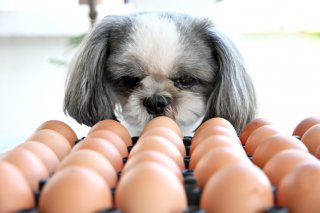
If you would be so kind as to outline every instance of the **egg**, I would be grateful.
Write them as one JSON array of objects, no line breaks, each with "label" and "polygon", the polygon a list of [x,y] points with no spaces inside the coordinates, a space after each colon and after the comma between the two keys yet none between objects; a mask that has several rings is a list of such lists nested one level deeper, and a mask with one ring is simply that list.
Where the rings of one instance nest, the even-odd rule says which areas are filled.
[{"label": "egg", "polygon": [[260,144],[256,149],[252,157],[252,162],[261,168],[263,168],[266,163],[270,159],[276,154],[281,151],[288,149],[296,149],[307,152],[308,150],[306,146],[299,140],[296,138],[292,136],[284,135],[276,135],[267,139],[260,143]]},{"label": "egg", "polygon": [[45,166],[49,173],[50,173],[54,172],[57,167],[59,163],[59,160],[56,154],[47,146],[41,143],[32,141],[28,141],[28,142],[23,143],[18,146],[26,149],[30,151],[38,157]]},{"label": "egg", "polygon": [[278,186],[283,177],[291,171],[298,165],[309,161],[317,162],[317,159],[313,156],[307,152],[304,152],[300,150],[294,149],[288,149],[290,150],[285,150],[278,153],[273,156],[265,165],[263,169],[265,173],[269,178],[269,179],[273,185]]},{"label": "egg", "polygon": [[199,161],[196,166],[194,170],[194,175],[196,178],[198,186],[202,189],[203,189],[205,185],[209,178],[215,174],[218,171],[226,166],[238,163],[246,163],[251,164],[251,162],[248,157],[247,157],[241,153],[240,154],[238,150],[228,147],[223,147],[225,148],[218,148],[210,151],[203,156]]},{"label": "egg", "polygon": [[236,132],[224,126],[209,126],[204,129],[198,134],[192,138],[190,150],[190,155],[191,155],[198,144],[205,139],[211,136],[218,135],[222,135],[227,136],[232,138],[240,143],[239,139],[236,134]]},{"label": "egg", "polygon": [[114,120],[103,120],[98,122],[89,130],[88,134],[90,134],[95,131],[100,130],[108,130],[113,132],[119,136],[126,144],[127,146],[131,146],[132,144],[132,142],[130,134],[126,127],[119,122]]},{"label": "egg", "polygon": [[73,152],[63,159],[64,160],[60,163],[58,168],[56,172],[58,172],[63,169],[72,166],[80,166],[88,168],[93,170],[100,174],[110,187],[115,187],[117,182],[117,173],[113,166],[112,165],[104,156],[97,152],[92,150],[86,149],[82,149],[84,150],[79,150],[75,152]]},{"label": "egg", "polygon": [[166,138],[157,136],[147,136],[143,138],[132,148],[132,149],[129,155],[129,159],[135,155],[136,154],[143,151],[158,151],[163,153],[167,156],[174,160],[181,170],[185,168],[185,166],[182,155],[181,154],[177,148],[169,141]]},{"label": "egg", "polygon": [[47,129],[43,129],[35,132],[25,141],[33,141],[41,143],[47,146],[53,151],[54,151],[58,158],[61,160],[71,151],[71,147],[69,142],[64,136],[57,132],[53,130]]},{"label": "egg", "polygon": [[122,177],[127,172],[136,166],[142,164],[140,163],[149,162],[154,162],[158,164],[160,164],[166,167],[167,168],[177,176],[182,183],[183,179],[183,178],[181,170],[175,162],[175,161],[166,155],[160,152],[156,151],[149,150],[147,151],[143,151],[138,153],[132,157],[126,163],[124,167],[121,172]]},{"label": "egg", "polygon": [[20,172],[21,172],[28,182],[33,191],[39,190],[38,189],[38,184],[41,179],[46,179],[49,175],[49,173],[45,166],[37,156],[30,151],[24,148],[18,147],[17,147],[3,156],[2,155],[2,160],[10,163],[16,167],[17,167]]},{"label": "egg", "polygon": [[264,212],[264,210],[273,206],[273,196],[271,183],[263,172],[258,168],[256,166],[245,163],[246,164],[234,164],[226,167],[220,170],[209,179],[201,195],[200,207],[204,209],[204,211],[208,213],[223,212],[249,213]]},{"label": "egg", "polygon": [[211,136],[207,138],[196,147],[190,158],[189,167],[189,169],[194,169],[196,166],[199,160],[208,152],[217,148],[224,147],[231,147],[235,149],[240,153],[246,156],[244,150],[240,144],[235,140],[229,137],[220,135],[214,135],[216,136]]},{"label": "egg", "polygon": [[192,137],[197,137],[198,133],[199,134],[208,127],[213,126],[220,126],[228,128],[236,133],[237,135],[236,131],[231,123],[227,120],[221,117],[215,117],[207,120],[199,126],[195,132],[194,136]]},{"label": "egg", "polygon": [[186,156],[186,150],[182,140],[178,134],[174,131],[166,127],[155,127],[145,131],[140,137],[140,139],[141,139],[146,136],[159,136],[164,137],[174,144],[178,149],[180,152],[182,156]]},{"label": "egg", "polygon": [[240,136],[241,143],[245,145],[248,137],[249,137],[254,130],[264,125],[269,125],[274,123],[270,120],[265,118],[256,118],[248,123],[242,130]]},{"label": "egg", "polygon": [[292,134],[292,135],[302,137],[305,132],[311,127],[317,124],[320,124],[320,117],[318,116],[312,116],[307,118],[306,118],[299,122],[295,128]]},{"label": "egg", "polygon": [[64,169],[53,175],[45,185],[41,193],[39,201],[39,212],[53,213],[62,212],[75,212],[79,213],[98,212],[100,209],[112,207],[112,197],[110,188],[105,181],[99,174],[92,170],[87,168],[77,166],[73,166]]},{"label": "egg", "polygon": [[289,212],[299,213],[303,213],[320,212],[320,204],[319,200],[320,194],[320,165],[317,161],[317,163],[311,163],[301,164],[298,166],[291,172],[283,178],[279,185],[277,192],[277,203],[279,206],[283,206],[287,208]]},{"label": "egg", "polygon": [[149,121],[144,127],[140,135],[143,135],[146,131],[155,127],[164,127],[168,128],[172,130],[177,134],[178,134],[181,139],[183,138],[183,134],[180,128],[174,120],[168,117],[164,116],[159,116]]},{"label": "egg", "polygon": [[22,209],[34,208],[35,203],[31,187],[30,187],[28,182],[25,178],[15,166],[9,163],[4,161],[0,161],[0,212],[6,213],[7,212],[17,212]]},{"label": "egg", "polygon": [[301,139],[301,140],[307,147],[310,153],[315,154],[316,152],[317,147],[320,145],[320,123],[309,128],[303,135]]},{"label": "egg", "polygon": [[319,145],[316,150],[315,152],[315,156],[319,159],[320,159],[320,145]]},{"label": "egg", "polygon": [[78,138],[76,134],[72,128],[70,126],[63,122],[58,120],[48,120],[40,125],[36,130],[36,131],[44,129],[50,129],[55,131],[59,133],[65,137],[69,142],[71,147],[74,145]]},{"label": "egg", "polygon": [[252,156],[255,150],[259,145],[261,142],[272,136],[279,134],[281,134],[281,132],[278,127],[277,127],[274,125],[263,125],[263,126],[256,128],[255,131],[253,131],[247,139],[246,141],[245,148],[247,155]]},{"label": "egg", "polygon": [[87,149],[95,151],[103,155],[113,166],[117,172],[121,170],[123,166],[123,163],[121,155],[119,151],[110,143],[109,143],[102,139],[98,138],[87,138],[77,144],[73,147],[72,152],[74,152],[78,150]]},{"label": "egg", "polygon": [[101,138],[114,145],[120,153],[122,157],[127,157],[128,155],[128,151],[126,143],[117,135],[111,131],[107,130],[98,130],[88,134],[86,138],[90,138],[94,137]]},{"label": "egg", "polygon": [[145,162],[137,165],[129,171],[127,172],[125,176],[121,177],[115,194],[115,205],[123,212],[137,213],[148,212],[156,213],[173,212],[183,212],[187,207],[187,198],[182,184],[175,174],[165,167],[159,164],[152,162]]}]

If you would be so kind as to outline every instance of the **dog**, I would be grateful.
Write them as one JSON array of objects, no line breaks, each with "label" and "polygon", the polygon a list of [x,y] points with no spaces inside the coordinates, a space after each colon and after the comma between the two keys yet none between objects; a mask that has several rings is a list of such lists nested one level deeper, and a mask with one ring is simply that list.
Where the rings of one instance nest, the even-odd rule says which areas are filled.
[{"label": "dog", "polygon": [[107,16],[100,21],[84,39],[70,64],[69,73],[67,77],[64,104],[64,112],[81,124],[91,126],[101,120],[106,119],[124,120],[129,126],[137,132],[141,131],[146,123],[157,116],[167,116],[175,120],[183,131],[198,122],[199,124],[213,117],[222,117],[229,120],[239,134],[245,125],[255,117],[257,110],[257,102],[253,83],[247,71],[242,57],[234,43],[207,18],[193,17],[186,14],[163,12],[142,12],[134,14],[120,16],[112,15]]}]

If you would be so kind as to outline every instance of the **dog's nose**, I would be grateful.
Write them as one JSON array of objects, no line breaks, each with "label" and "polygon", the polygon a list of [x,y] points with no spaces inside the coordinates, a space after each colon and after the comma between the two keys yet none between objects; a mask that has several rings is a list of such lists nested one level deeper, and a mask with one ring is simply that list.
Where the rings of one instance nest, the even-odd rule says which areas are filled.
[{"label": "dog's nose", "polygon": [[149,114],[157,115],[161,115],[164,113],[166,106],[168,106],[171,102],[171,98],[167,96],[155,95],[152,96],[147,98],[146,97],[143,101],[143,105],[144,105],[146,109]]}]

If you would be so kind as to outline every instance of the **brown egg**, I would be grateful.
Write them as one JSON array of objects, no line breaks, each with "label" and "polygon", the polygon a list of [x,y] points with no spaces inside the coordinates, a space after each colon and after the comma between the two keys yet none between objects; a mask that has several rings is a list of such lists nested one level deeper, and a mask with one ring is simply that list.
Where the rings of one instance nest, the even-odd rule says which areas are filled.
[{"label": "brown egg", "polygon": [[320,212],[320,204],[319,200],[320,194],[320,163],[307,163],[298,165],[295,169],[283,178],[279,185],[277,192],[277,203],[279,206],[283,206],[287,208],[288,212],[301,213]]},{"label": "brown egg", "polygon": [[130,134],[125,126],[123,126],[120,122],[113,120],[104,120],[97,122],[90,130],[88,134],[90,134],[95,131],[100,130],[108,130],[113,132],[119,136],[126,144],[127,146],[131,146],[132,144],[132,142]]},{"label": "brown egg", "polygon": [[168,128],[172,130],[176,133],[178,134],[181,139],[183,138],[183,134],[180,128],[174,120],[168,117],[164,116],[158,116],[147,123],[143,129],[140,135],[142,135],[148,130],[157,127],[164,127]]},{"label": "brown egg", "polygon": [[264,125],[269,125],[274,123],[270,120],[265,118],[257,118],[251,121],[245,126],[241,132],[240,137],[240,139],[243,145],[245,145],[247,140],[247,139],[254,130]]},{"label": "brown egg", "polygon": [[290,150],[285,150],[278,153],[273,156],[265,165],[263,169],[265,173],[269,178],[269,179],[273,185],[278,186],[280,182],[283,178],[287,174],[300,164],[305,162],[312,161],[317,162],[318,160],[313,156],[310,153],[295,149],[288,149]]},{"label": "brown egg", "polygon": [[35,203],[33,195],[32,190],[29,185],[29,184],[25,178],[15,166],[9,163],[4,161],[0,161],[0,212],[6,213],[7,212],[17,212],[22,209],[34,208]]},{"label": "brown egg", "polygon": [[66,168],[55,174],[53,176],[45,185],[41,193],[39,204],[39,212],[54,213],[61,212],[75,212],[79,213],[98,212],[100,209],[112,207],[112,197],[110,188],[100,175],[91,169],[76,166]]},{"label": "brown egg", "polygon": [[315,154],[316,152],[317,147],[320,145],[320,123],[309,128],[303,135],[301,139],[301,140],[307,147],[310,153]]},{"label": "brown egg", "polygon": [[144,212],[160,213],[169,212],[183,212],[187,207],[187,198],[182,184],[175,174],[165,167],[159,164],[152,162],[144,162],[136,166],[126,173],[125,176],[121,177],[115,195],[115,203],[117,208],[120,208],[121,212],[139,213]]},{"label": "brown egg", "polygon": [[299,121],[298,125],[295,128],[292,135],[302,137],[305,132],[311,127],[317,124],[320,124],[320,117],[318,116],[314,116],[303,119],[300,123]]},{"label": "brown egg", "polygon": [[3,160],[12,164],[18,168],[19,170],[24,176],[28,182],[32,189],[34,191],[38,189],[38,186],[39,180],[47,178],[49,175],[49,173],[45,166],[37,156],[30,151],[24,148],[18,147],[13,150],[2,156],[2,160]]},{"label": "brown egg", "polygon": [[72,152],[79,150],[86,149],[92,150],[97,152],[103,155],[113,166],[117,172],[121,170],[123,166],[123,163],[121,155],[117,149],[110,143],[109,143],[102,139],[98,138],[87,138],[77,144],[73,147]]},{"label": "brown egg", "polygon": [[149,162],[154,162],[158,164],[160,164],[164,166],[174,173],[179,179],[182,183],[183,179],[183,178],[181,170],[175,162],[175,161],[166,155],[158,151],[153,151],[149,150],[147,151],[143,151],[138,153],[132,157],[126,163],[124,167],[121,172],[122,176],[136,166],[142,164],[140,163]]},{"label": "brown egg", "polygon": [[199,160],[207,153],[212,150],[217,149],[215,148],[228,147],[235,148],[238,152],[246,156],[244,150],[240,144],[235,140],[227,136],[217,135],[213,136],[211,136],[207,138],[196,147],[190,158],[189,167],[189,169],[194,169],[196,166]]},{"label": "brown egg", "polygon": [[182,156],[186,156],[186,150],[182,140],[178,134],[174,131],[166,127],[155,127],[145,131],[140,137],[140,139],[141,139],[146,136],[159,136],[164,137],[174,144],[178,149],[180,152]]},{"label": "brown egg", "polygon": [[277,126],[273,125],[265,125],[255,129],[255,131],[253,131],[247,139],[246,142],[245,146],[245,150],[248,156],[252,156],[255,150],[259,145],[261,142],[272,136],[279,134],[281,134],[281,132]]},{"label": "brown egg", "polygon": [[209,126],[202,130],[201,133],[198,134],[192,138],[190,150],[190,155],[191,155],[198,144],[205,139],[211,136],[218,135],[222,135],[227,136],[232,138],[240,143],[238,136],[237,136],[235,131],[231,130],[231,129],[224,126],[219,126],[215,125],[217,126]]},{"label": "brown egg", "polygon": [[117,175],[116,171],[112,165],[104,156],[97,152],[92,150],[86,149],[82,149],[84,150],[79,150],[75,152],[73,152],[64,158],[62,162],[60,164],[56,172],[61,172],[59,171],[63,169],[72,166],[79,166],[88,168],[93,170],[100,174],[110,187],[115,187],[117,182]]},{"label": "brown egg", "polygon": [[228,128],[236,133],[237,135],[236,131],[231,123],[227,120],[223,118],[219,117],[215,117],[207,120],[199,126],[195,133],[193,137],[197,137],[198,133],[199,134],[208,127],[213,126],[222,126]]},{"label": "brown egg", "polygon": [[271,159],[274,155],[281,151],[288,149],[296,149],[307,152],[308,151],[306,147],[301,141],[296,138],[292,136],[283,135],[279,134],[281,135],[276,135],[269,138],[260,143],[260,144],[256,149],[253,155],[252,162],[261,168],[263,168],[267,161]]},{"label": "brown egg", "polygon": [[234,164],[226,167],[220,170],[209,179],[201,195],[200,207],[204,209],[206,213],[223,212],[250,213],[264,212],[264,210],[273,206],[273,196],[271,184],[265,174],[258,168],[256,166],[245,163],[246,164]]},{"label": "brown egg", "polygon": [[59,163],[59,160],[56,154],[47,146],[41,143],[32,141],[28,141],[21,144],[17,147],[21,147],[26,149],[30,151],[38,157],[45,166],[50,174],[51,173],[57,168],[57,167]]},{"label": "brown egg", "polygon": [[69,141],[62,135],[59,133],[53,130],[47,129],[43,129],[37,131],[30,136],[26,141],[33,141],[41,143],[48,146],[51,150],[53,150],[59,159],[60,160],[61,160],[70,152],[71,148]]},{"label": "brown egg", "polygon": [[63,122],[58,120],[48,120],[40,125],[36,130],[36,131],[44,129],[50,129],[55,131],[59,133],[65,137],[69,142],[71,147],[74,145],[78,138],[76,134],[72,128],[70,126]]},{"label": "brown egg", "polygon": [[109,130],[98,130],[88,134],[86,138],[93,138],[91,137],[101,138],[114,145],[120,153],[122,157],[127,157],[128,155],[128,151],[126,143],[117,135],[111,131]]},{"label": "brown egg", "polygon": [[320,146],[318,146],[315,152],[315,156],[319,159],[320,159]]},{"label": "brown egg", "polygon": [[157,136],[147,136],[142,139],[134,146],[129,155],[129,159],[139,152],[151,150],[149,151],[157,151],[161,152],[172,159],[176,162],[180,169],[184,169],[185,167],[184,161],[182,156],[178,149],[169,141],[166,138]]},{"label": "brown egg", "polygon": [[247,157],[241,153],[237,150],[233,148],[227,147],[223,147],[225,148],[218,148],[210,151],[203,156],[199,161],[196,166],[194,170],[194,174],[196,178],[198,186],[202,189],[206,186],[205,185],[211,176],[212,176],[221,169],[227,166],[238,163],[246,163],[251,164],[251,162],[248,157]]}]

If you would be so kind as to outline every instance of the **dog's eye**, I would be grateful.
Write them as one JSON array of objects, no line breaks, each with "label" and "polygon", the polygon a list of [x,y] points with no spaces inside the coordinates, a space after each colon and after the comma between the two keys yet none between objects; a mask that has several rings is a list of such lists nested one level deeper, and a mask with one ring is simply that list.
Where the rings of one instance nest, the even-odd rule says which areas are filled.
[{"label": "dog's eye", "polygon": [[120,78],[118,82],[119,86],[123,87],[128,88],[128,89],[133,88],[138,86],[141,80],[139,77],[128,76],[124,76]]},{"label": "dog's eye", "polygon": [[174,80],[174,84],[175,86],[183,89],[187,89],[190,88],[195,85],[198,81],[198,80],[194,78],[189,76],[184,76],[186,77],[181,77]]}]

